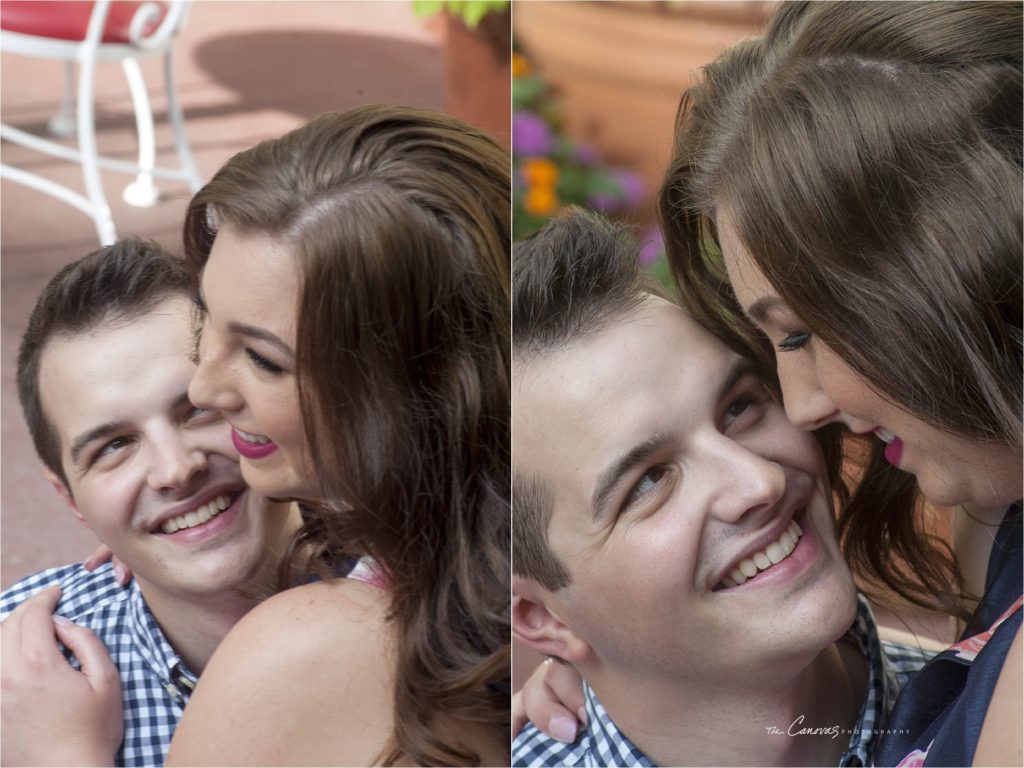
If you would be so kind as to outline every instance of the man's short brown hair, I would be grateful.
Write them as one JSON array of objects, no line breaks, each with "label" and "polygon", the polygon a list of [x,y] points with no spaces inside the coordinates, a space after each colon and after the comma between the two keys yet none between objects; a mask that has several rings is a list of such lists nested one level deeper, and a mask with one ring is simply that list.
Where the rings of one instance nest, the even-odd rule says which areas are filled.
[{"label": "man's short brown hair", "polygon": [[108,322],[134,319],[144,314],[165,299],[176,295],[187,296],[191,294],[190,280],[183,261],[166,252],[156,243],[129,236],[96,251],[64,267],[49,281],[36,303],[21,341],[18,358],[17,375],[19,399],[37,453],[44,464],[68,485],[61,461],[61,450],[56,430],[44,412],[40,392],[40,364],[46,346],[53,338],[68,337],[91,331]]},{"label": "man's short brown hair", "polygon": [[[513,369],[529,365],[531,361],[583,341],[637,309],[648,294],[664,295],[638,262],[639,249],[628,227],[573,206],[535,234],[513,246]],[[546,536],[554,503],[550,492],[539,477],[517,471],[513,460],[513,571],[518,575],[533,579],[551,591],[567,586],[572,580],[565,566],[551,550]]]}]

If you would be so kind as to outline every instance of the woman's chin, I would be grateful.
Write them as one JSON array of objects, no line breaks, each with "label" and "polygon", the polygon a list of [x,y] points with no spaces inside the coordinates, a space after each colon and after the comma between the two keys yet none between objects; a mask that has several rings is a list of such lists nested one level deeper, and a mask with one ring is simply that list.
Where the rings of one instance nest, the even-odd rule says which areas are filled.
[{"label": "woman's chin", "polygon": [[304,482],[304,478],[300,477],[284,461],[276,461],[271,465],[267,465],[264,459],[253,461],[242,456],[240,463],[241,472],[244,480],[251,490],[260,495],[274,499],[306,499],[313,500],[318,497],[312,490],[309,483]]},{"label": "woman's chin", "polygon": [[1021,496],[1021,489],[1016,487],[997,488],[992,486],[986,487],[979,487],[973,482],[966,480],[958,483],[923,474],[917,475],[919,490],[926,499],[935,506],[951,508],[961,506],[989,508],[1005,508],[1019,500]]}]

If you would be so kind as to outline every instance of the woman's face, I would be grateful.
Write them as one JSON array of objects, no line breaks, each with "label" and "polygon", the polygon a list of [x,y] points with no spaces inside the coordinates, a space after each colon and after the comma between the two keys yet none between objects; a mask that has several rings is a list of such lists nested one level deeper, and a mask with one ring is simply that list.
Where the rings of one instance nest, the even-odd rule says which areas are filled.
[{"label": "woman's face", "polygon": [[205,310],[198,350],[198,367],[188,390],[191,400],[196,406],[219,409],[232,427],[232,439],[241,456],[242,473],[249,486],[265,496],[317,499],[300,410],[295,363],[296,333],[299,280],[294,254],[265,234],[239,234],[225,226],[218,233],[201,278],[200,297]]},{"label": "woman's face", "polygon": [[932,502],[945,507],[965,504],[982,507],[1004,506],[1022,497],[1021,449],[1001,444],[979,443],[936,428],[915,417],[873,388],[831,349],[809,333],[801,320],[783,301],[749,255],[725,214],[719,216],[718,229],[725,263],[736,297],[750,318],[766,333],[774,347],[787,415],[796,425],[811,431],[831,422],[841,422],[856,434],[872,434],[886,443],[885,456],[892,464],[916,476],[921,491]]}]

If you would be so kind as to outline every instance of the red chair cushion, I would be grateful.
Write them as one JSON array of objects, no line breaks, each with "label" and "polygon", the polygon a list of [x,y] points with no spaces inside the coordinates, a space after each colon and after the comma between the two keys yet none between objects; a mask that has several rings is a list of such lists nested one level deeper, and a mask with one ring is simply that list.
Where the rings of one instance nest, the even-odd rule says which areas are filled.
[{"label": "red chair cushion", "polygon": [[[84,40],[94,4],[91,0],[63,0],[52,2],[40,2],[36,0],[1,0],[0,5],[0,30],[53,39],[79,41]],[[118,2],[111,3],[102,40],[103,43],[128,43],[130,23],[135,13],[144,2]],[[158,24],[158,20],[146,26],[145,34],[151,34]]]}]

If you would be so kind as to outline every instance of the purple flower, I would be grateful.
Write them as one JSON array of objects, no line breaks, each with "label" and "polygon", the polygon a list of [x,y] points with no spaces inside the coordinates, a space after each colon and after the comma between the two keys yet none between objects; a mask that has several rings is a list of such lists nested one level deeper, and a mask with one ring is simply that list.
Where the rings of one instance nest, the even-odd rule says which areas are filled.
[{"label": "purple flower", "polygon": [[622,206],[625,209],[631,209],[635,208],[643,201],[645,194],[645,183],[638,173],[622,169],[612,170],[612,176],[618,184],[622,192],[621,196]]},{"label": "purple flower", "polygon": [[613,169],[608,172],[608,178],[614,188],[593,192],[588,196],[587,201],[589,207],[603,213],[622,213],[636,209],[644,199],[645,193],[645,183],[639,175],[631,171],[622,169]]},{"label": "purple flower", "polygon": [[512,135],[514,152],[518,155],[544,155],[551,151],[554,142],[550,128],[542,118],[534,113],[524,110],[519,110],[514,113],[512,121]]},{"label": "purple flower", "polygon": [[587,166],[595,164],[599,159],[599,155],[596,149],[591,145],[584,143],[579,143],[574,150],[574,159],[582,165]]},{"label": "purple flower", "polygon": [[641,264],[648,265],[657,262],[664,252],[665,248],[663,235],[658,226],[653,225],[645,230],[641,238],[641,245],[640,252],[638,257]]},{"label": "purple flower", "polygon": [[620,205],[620,198],[618,194],[610,192],[594,192],[587,196],[587,203],[590,208],[601,213],[612,213],[619,209]]}]

